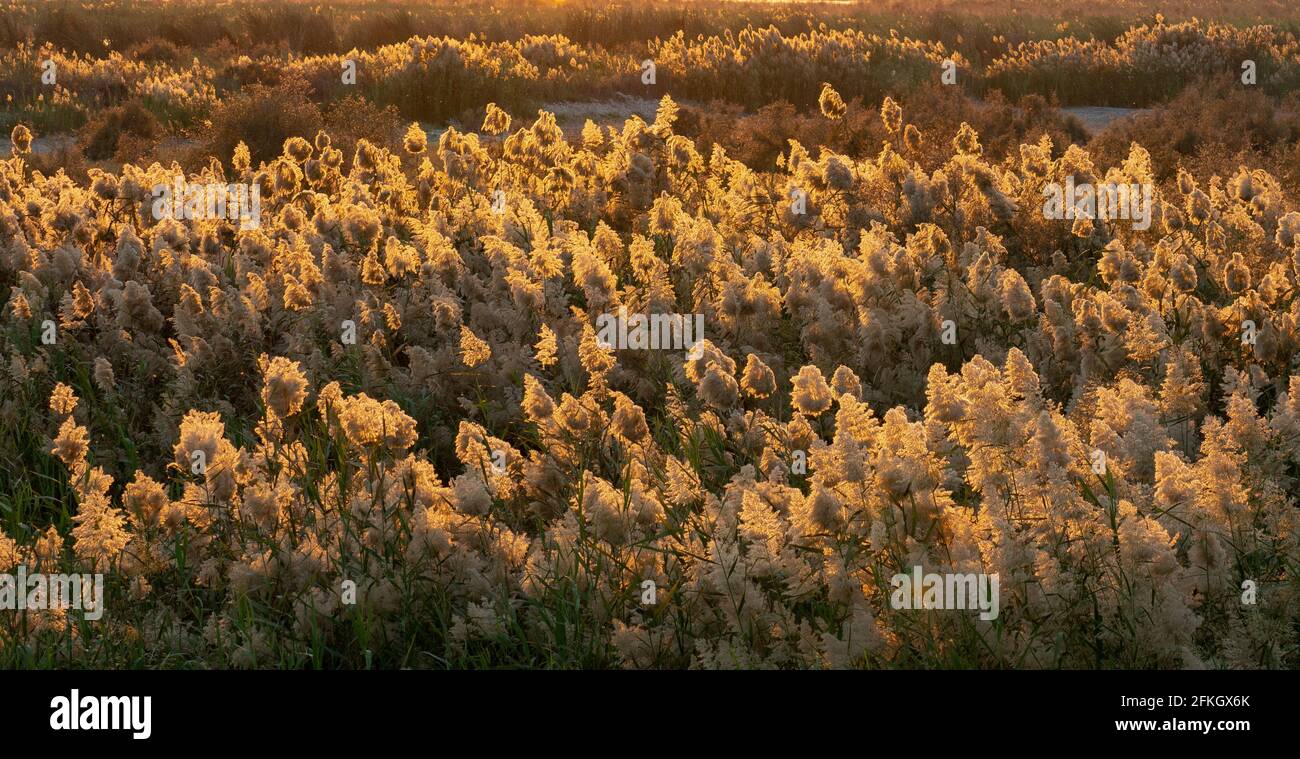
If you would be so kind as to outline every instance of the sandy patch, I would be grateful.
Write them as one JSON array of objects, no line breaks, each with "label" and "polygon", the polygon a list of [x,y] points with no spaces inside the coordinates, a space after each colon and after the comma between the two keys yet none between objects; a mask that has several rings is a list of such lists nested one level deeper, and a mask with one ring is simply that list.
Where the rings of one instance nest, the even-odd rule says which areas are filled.
[{"label": "sandy patch", "polygon": [[1090,135],[1095,135],[1115,121],[1150,111],[1150,108],[1133,108],[1086,106],[1066,107],[1059,108],[1062,114],[1074,116],[1083,126]]}]

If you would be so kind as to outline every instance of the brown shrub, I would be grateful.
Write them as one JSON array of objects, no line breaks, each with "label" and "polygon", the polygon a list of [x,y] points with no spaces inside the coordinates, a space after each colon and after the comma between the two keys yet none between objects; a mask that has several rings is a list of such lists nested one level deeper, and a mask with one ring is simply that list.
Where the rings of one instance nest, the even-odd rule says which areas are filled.
[{"label": "brown shrub", "polygon": [[1093,139],[1088,148],[1100,166],[1123,161],[1132,142],[1139,142],[1149,151],[1159,180],[1171,180],[1180,166],[1203,176],[1230,176],[1244,163],[1267,170],[1288,187],[1295,188],[1300,180],[1300,166],[1296,162],[1300,141],[1300,99],[1293,94],[1281,102],[1257,90],[1246,89],[1231,80],[1206,82],[1190,87],[1169,103],[1133,117],[1114,122]]},{"label": "brown shrub", "polygon": [[68,139],[60,139],[56,138],[47,150],[33,152],[26,158],[31,169],[50,176],[62,169],[68,177],[77,182],[85,184],[88,180],[88,169],[90,165],[80,147],[74,142]]},{"label": "brown shrub", "polygon": [[789,140],[793,139],[810,149],[822,146],[850,156],[872,155],[887,139],[911,161],[916,161],[929,171],[939,166],[942,152],[931,149],[936,145],[949,145],[963,122],[970,124],[978,131],[985,155],[997,159],[1016,152],[1020,144],[1036,142],[1043,133],[1050,136],[1057,151],[1072,143],[1086,143],[1087,133],[1074,118],[1062,115],[1055,105],[1038,95],[1025,96],[1015,105],[995,91],[983,102],[972,100],[955,89],[936,85],[910,96],[899,97],[905,123],[917,127],[925,140],[920,151],[905,151],[901,135],[889,135],[881,121],[879,104],[864,105],[858,98],[848,103],[844,117],[833,122],[814,110],[803,114],[788,102],[778,101],[748,115],[741,106],[715,101],[704,107],[682,106],[677,127],[681,133],[692,136],[701,150],[715,143],[724,146],[730,156],[760,170],[774,168],[777,156],[789,150]]},{"label": "brown shrub", "polygon": [[175,63],[182,60],[182,50],[170,40],[155,37],[130,47],[125,54],[128,59],[155,62]]},{"label": "brown shrub", "polygon": [[[77,141],[86,157],[92,160],[103,160],[114,158],[125,161],[133,160],[146,152],[148,148],[164,135],[165,129],[154,115],[137,100],[132,100],[120,106],[107,109],[98,114],[79,131]],[[124,154],[119,154],[119,150],[124,146],[124,137],[132,148]]]},{"label": "brown shrub", "polygon": [[351,156],[358,140],[363,138],[377,145],[395,147],[403,129],[404,123],[397,109],[392,105],[381,107],[358,95],[352,95],[328,105],[324,117],[326,129],[333,139],[333,145],[343,151],[344,156]]},{"label": "brown shrub", "polygon": [[287,78],[271,88],[260,84],[252,85],[221,104],[212,115],[210,131],[205,140],[207,152],[225,159],[230,157],[240,141],[245,142],[255,163],[274,158],[280,154],[285,140],[296,135],[311,139],[323,123],[319,108],[312,102],[310,88],[300,79]]}]

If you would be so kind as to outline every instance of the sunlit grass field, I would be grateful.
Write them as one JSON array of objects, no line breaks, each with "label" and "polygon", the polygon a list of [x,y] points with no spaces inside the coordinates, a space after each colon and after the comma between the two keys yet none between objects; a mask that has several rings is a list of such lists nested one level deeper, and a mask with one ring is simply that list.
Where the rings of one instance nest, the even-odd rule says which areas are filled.
[{"label": "sunlit grass field", "polygon": [[[1300,17],[1283,2],[1059,3],[430,2],[9,3],[0,6],[0,665],[9,668],[1296,668],[1300,651]],[[27,578],[76,575],[76,603]],[[1101,189],[1132,188],[1132,204],[1097,212]],[[909,578],[937,577],[949,584],[913,595]],[[1044,199],[1068,187],[1070,213]]]}]

